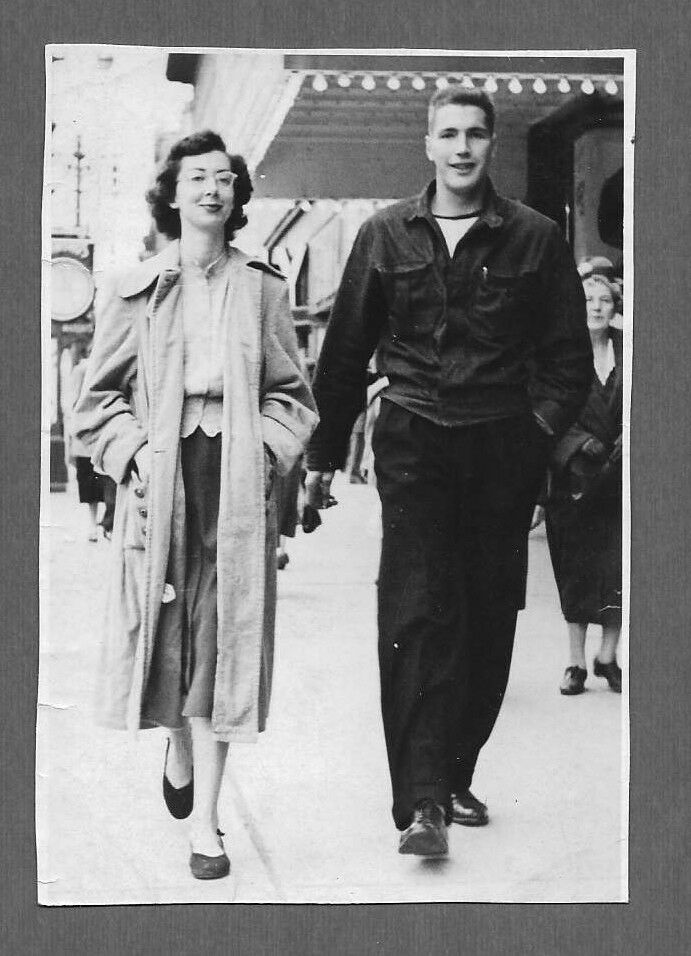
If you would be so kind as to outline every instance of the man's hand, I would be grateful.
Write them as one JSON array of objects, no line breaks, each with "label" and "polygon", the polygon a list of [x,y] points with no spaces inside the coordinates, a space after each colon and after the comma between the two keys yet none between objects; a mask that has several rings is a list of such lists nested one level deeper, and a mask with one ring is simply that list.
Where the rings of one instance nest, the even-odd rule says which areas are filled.
[{"label": "man's hand", "polygon": [[333,471],[320,472],[318,471],[308,471],[305,479],[306,499],[307,503],[318,510],[322,510],[332,506],[335,502],[331,495],[330,490],[334,475]]},{"label": "man's hand", "polygon": [[592,460],[604,460],[607,456],[607,449],[601,441],[592,435],[585,441],[580,450],[583,455]]},{"label": "man's hand", "polygon": [[306,494],[302,517],[302,528],[305,533],[312,533],[321,523],[319,511],[335,505],[336,501],[331,495],[330,489],[334,475],[334,471],[321,472],[308,470],[305,481]]}]

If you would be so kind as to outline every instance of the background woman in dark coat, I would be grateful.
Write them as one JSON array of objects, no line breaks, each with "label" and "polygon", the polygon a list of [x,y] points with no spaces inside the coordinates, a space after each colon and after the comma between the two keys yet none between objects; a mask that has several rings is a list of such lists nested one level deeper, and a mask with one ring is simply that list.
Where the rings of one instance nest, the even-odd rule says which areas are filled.
[{"label": "background woman in dark coat", "polygon": [[585,645],[588,624],[599,624],[602,628],[601,646],[593,664],[594,675],[606,678],[612,691],[621,693],[621,671],[615,658],[621,628],[621,592],[622,491],[621,472],[622,423],[622,333],[610,325],[618,306],[618,288],[604,276],[592,275],[583,282],[586,297],[588,325],[594,352],[594,372],[590,395],[577,421],[557,445],[553,454],[551,487],[546,510],[547,537],[562,610],[567,623],[570,661],[559,689],[563,695],[582,694],[587,676]]}]

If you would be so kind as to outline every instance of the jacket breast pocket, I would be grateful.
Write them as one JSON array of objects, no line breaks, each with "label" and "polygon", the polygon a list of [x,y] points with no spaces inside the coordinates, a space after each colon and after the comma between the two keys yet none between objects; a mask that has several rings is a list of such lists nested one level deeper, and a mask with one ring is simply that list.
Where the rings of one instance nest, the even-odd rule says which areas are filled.
[{"label": "jacket breast pocket", "polygon": [[387,304],[393,338],[399,337],[403,339],[416,338],[430,333],[434,328],[439,312],[443,305],[443,293],[436,277],[432,261],[402,265],[382,267],[378,269]]},{"label": "jacket breast pocket", "polygon": [[[146,537],[144,529],[146,522],[146,511],[148,507],[148,489],[140,484],[134,479],[130,478],[125,486],[122,501],[123,513],[123,548],[127,549],[144,550],[146,545]],[[143,490],[143,494],[139,494]]]},{"label": "jacket breast pocket", "polygon": [[484,268],[477,276],[475,280],[472,301],[472,314],[474,329],[481,337],[504,338],[513,338],[523,334],[532,299],[536,293],[536,276],[531,273],[503,273]]}]

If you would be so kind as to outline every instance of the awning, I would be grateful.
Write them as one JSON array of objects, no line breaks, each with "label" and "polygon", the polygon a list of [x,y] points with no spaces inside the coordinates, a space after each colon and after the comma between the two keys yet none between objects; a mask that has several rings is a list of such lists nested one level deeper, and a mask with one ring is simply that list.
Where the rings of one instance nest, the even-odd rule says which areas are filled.
[{"label": "awning", "polygon": [[255,198],[304,199],[396,198],[417,192],[433,174],[423,146],[429,97],[436,87],[450,82],[489,90],[496,105],[499,148],[495,162],[495,176],[502,193],[522,199],[526,193],[527,134],[532,125],[582,100],[609,110],[616,103],[621,110],[623,87],[623,57],[459,56],[348,54],[284,54],[280,51],[231,51],[205,54],[170,54],[167,78],[196,85],[191,117],[195,127],[218,129],[233,149],[245,155],[254,177]]},{"label": "awning", "polygon": [[256,196],[288,196],[313,198],[398,197],[417,192],[432,175],[423,147],[429,98],[436,88],[453,83],[486,89],[492,96],[496,107],[499,148],[494,169],[504,192],[523,199],[526,186],[525,159],[528,128],[578,98],[621,103],[623,88],[623,63],[622,59],[538,58],[378,58],[323,55],[305,57],[285,56],[284,67],[299,78],[299,91],[255,171]]}]

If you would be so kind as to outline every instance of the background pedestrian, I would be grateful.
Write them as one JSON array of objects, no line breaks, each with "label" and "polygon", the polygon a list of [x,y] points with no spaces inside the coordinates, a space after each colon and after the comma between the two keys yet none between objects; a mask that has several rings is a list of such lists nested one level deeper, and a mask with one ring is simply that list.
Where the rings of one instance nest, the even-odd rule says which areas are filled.
[{"label": "background pedestrian", "polygon": [[610,324],[620,307],[617,285],[604,275],[591,273],[583,282],[586,299],[588,327],[593,347],[594,369],[589,397],[577,420],[555,447],[551,461],[551,485],[546,510],[546,525],[550,554],[568,634],[569,660],[560,689],[563,695],[578,695],[584,691],[587,674],[585,647],[588,624],[596,624],[603,628],[600,649],[592,664],[595,675],[604,677],[613,691],[621,693],[621,670],[616,659],[622,619],[622,474],[622,333]]},{"label": "background pedestrian", "polygon": [[[98,513],[100,503],[105,501],[105,489],[104,476],[96,473],[91,462],[89,448],[70,431],[68,442],[69,450],[68,455],[70,463],[75,465],[79,502],[86,505],[87,521],[86,536],[88,541],[94,543],[98,541],[99,528]],[[72,408],[77,403],[86,372],[89,347],[83,347],[79,359],[72,369],[69,382],[69,387],[72,398]],[[74,422],[70,416],[70,425]]]}]

